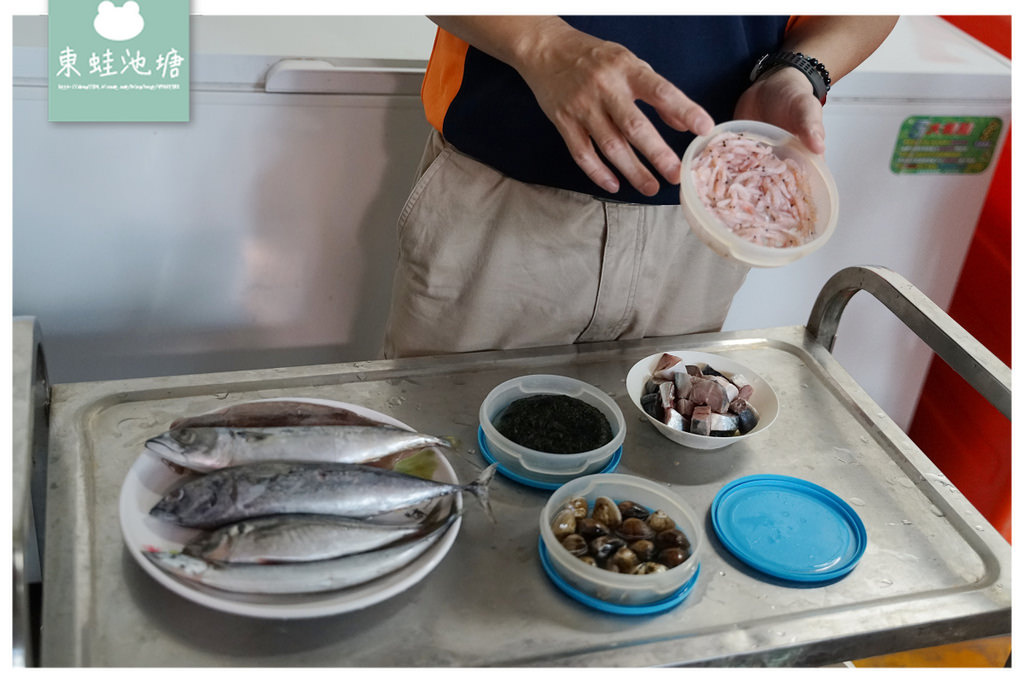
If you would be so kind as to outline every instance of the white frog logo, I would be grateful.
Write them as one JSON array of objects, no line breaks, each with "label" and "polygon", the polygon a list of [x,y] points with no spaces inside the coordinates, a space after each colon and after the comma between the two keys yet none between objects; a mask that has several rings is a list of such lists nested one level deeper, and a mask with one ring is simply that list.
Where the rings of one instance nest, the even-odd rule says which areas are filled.
[{"label": "white frog logo", "polygon": [[137,36],[142,32],[144,25],[144,20],[141,15],[138,3],[130,0],[124,3],[122,7],[116,7],[110,0],[105,0],[98,5],[98,12],[93,23],[94,28],[99,35],[106,39],[114,41],[127,41]]}]

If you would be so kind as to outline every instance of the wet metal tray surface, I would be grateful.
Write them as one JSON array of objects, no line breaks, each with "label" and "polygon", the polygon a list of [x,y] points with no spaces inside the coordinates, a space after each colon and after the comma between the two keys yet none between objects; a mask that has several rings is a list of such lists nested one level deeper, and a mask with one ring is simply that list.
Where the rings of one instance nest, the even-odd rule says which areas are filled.
[{"label": "wet metal tray surface", "polygon": [[[816,665],[1011,632],[1010,545],[854,382],[807,327],[784,328],[507,352],[54,386],[51,399],[41,655],[42,666],[483,666]],[[546,578],[537,554],[538,516],[549,494],[496,476],[490,494],[497,522],[493,525],[470,496],[461,530],[450,551],[434,571],[408,590],[366,609],[336,616],[290,620],[248,618],[214,611],[181,598],[148,577],[124,547],[118,522],[118,494],[147,437],[164,430],[173,419],[260,397],[309,397],[354,403],[389,414],[421,431],[454,437],[457,447],[448,457],[461,482],[472,480],[485,464],[476,444],[479,404],[494,386],[512,377],[535,373],[563,374],[594,384],[619,403],[629,425],[618,470],[670,485],[705,519],[707,536],[699,580],[682,605],[656,616],[617,616],[594,610],[567,597]],[[852,506],[867,528],[867,547],[858,565],[846,577],[824,585],[794,585],[760,574],[734,559],[715,537],[707,517],[714,496],[726,483],[747,475],[766,473],[799,477],[828,488]],[[631,403],[625,389],[626,372],[640,358],[670,348],[723,354],[748,366],[772,384],[780,401],[780,416],[768,431],[719,451],[691,451],[660,436]]]}]

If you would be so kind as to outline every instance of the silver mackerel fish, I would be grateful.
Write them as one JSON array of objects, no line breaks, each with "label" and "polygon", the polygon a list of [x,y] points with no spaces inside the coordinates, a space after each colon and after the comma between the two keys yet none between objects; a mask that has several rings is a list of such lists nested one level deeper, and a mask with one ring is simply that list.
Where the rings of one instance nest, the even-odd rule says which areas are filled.
[{"label": "silver mackerel fish", "polygon": [[453,484],[435,481],[381,468],[357,464],[286,462],[273,461],[230,467],[214,471],[181,484],[169,492],[151,509],[150,514],[158,519],[187,527],[210,529],[248,518],[280,514],[319,514],[358,518],[367,518],[419,505],[450,494],[465,491],[474,495],[491,517],[487,489],[495,470],[495,465],[488,466],[473,483]]},{"label": "silver mackerel fish", "polygon": [[210,561],[222,563],[257,563],[302,562],[328,559],[375,550],[399,542],[426,535],[442,525],[447,524],[447,520],[429,518],[421,522],[389,523],[332,516],[303,514],[299,515],[275,515],[244,520],[212,530],[202,531],[189,541],[182,550],[184,554]]},{"label": "silver mackerel fish", "polygon": [[202,427],[178,427],[146,440],[145,449],[177,465],[201,472],[254,462],[279,460],[356,463],[370,462],[403,451],[434,446],[450,447],[450,443],[442,438],[386,425],[309,425],[258,428]]},{"label": "silver mackerel fish", "polygon": [[186,581],[196,583],[226,591],[260,594],[286,594],[311,593],[341,589],[359,585],[393,572],[409,564],[431,547],[459,516],[451,515],[443,525],[425,536],[372,551],[331,559],[308,562],[291,562],[275,564],[224,564],[205,560],[180,553],[164,551],[144,551],[143,555],[163,570]]},{"label": "silver mackerel fish", "polygon": [[216,411],[180,418],[171,423],[170,429],[189,427],[223,427],[246,428],[316,425],[379,425],[384,423],[367,415],[339,406],[300,400],[258,400],[231,405]]}]

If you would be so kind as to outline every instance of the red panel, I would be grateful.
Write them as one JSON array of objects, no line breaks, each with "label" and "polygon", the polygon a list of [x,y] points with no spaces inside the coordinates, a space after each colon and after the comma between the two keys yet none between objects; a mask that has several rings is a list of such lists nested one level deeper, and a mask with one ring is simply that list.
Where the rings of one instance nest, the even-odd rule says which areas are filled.
[{"label": "red panel", "polygon": [[1007,58],[1011,58],[1011,15],[943,15],[942,18],[994,49]]},{"label": "red panel", "polygon": [[[1011,424],[941,360],[934,359],[924,386],[918,408],[908,434],[950,480],[1007,539],[1011,539]],[[1006,364],[1011,363],[1011,221],[1010,136],[1009,130],[948,313]],[[1010,56],[1010,16],[956,16],[944,18],[1006,56]]]}]

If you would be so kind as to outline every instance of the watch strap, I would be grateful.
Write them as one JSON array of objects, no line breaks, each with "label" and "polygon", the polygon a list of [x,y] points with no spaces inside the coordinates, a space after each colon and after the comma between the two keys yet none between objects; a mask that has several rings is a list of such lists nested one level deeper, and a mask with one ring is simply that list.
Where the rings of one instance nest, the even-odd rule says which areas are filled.
[{"label": "watch strap", "polygon": [[831,85],[831,79],[825,66],[817,59],[798,52],[779,51],[771,53],[767,53],[758,60],[750,74],[750,81],[755,82],[760,78],[781,68],[788,66],[795,68],[806,76],[811,83],[815,97],[824,105],[826,97]]}]

